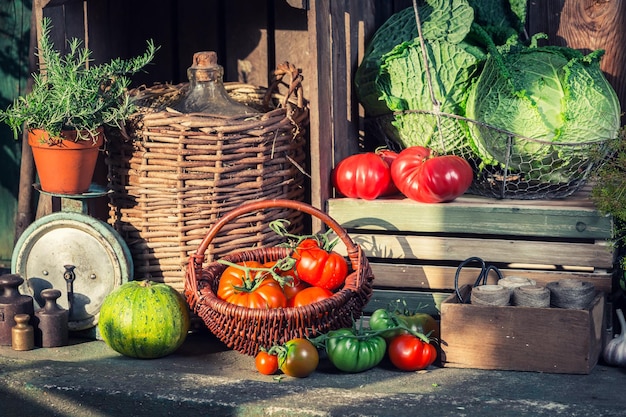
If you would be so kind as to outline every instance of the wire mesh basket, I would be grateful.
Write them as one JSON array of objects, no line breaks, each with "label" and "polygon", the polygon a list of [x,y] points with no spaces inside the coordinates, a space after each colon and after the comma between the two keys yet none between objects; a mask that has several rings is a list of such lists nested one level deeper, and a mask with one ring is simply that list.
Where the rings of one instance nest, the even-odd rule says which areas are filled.
[{"label": "wire mesh basket", "polygon": [[[516,134],[484,123],[454,114],[421,110],[410,110],[378,117],[376,129],[383,133],[388,147],[399,150],[399,144],[390,138],[397,136],[397,132],[390,133],[401,117],[403,123],[419,127],[420,135],[431,138],[426,145],[437,154],[454,154],[468,160],[475,173],[475,178],[467,193],[501,199],[545,199],[564,198],[580,190],[592,175],[604,162],[611,151],[610,139],[598,139],[574,143],[535,139]],[[475,136],[492,138],[489,145],[469,140],[468,136],[471,129],[477,130],[480,134]],[[487,148],[482,150],[494,156],[495,160],[503,162],[485,161],[479,157],[476,148],[482,146]]]}]

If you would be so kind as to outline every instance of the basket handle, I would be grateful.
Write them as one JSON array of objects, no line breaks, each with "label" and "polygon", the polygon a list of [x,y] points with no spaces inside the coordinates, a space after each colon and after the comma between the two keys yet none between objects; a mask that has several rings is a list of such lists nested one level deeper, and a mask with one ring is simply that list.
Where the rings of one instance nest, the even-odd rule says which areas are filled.
[{"label": "basket handle", "polygon": [[[288,89],[281,104],[285,107],[294,96],[297,107],[301,109],[305,108],[305,100],[304,100],[302,83],[303,77],[300,70],[294,65],[288,62],[278,64],[274,74],[274,80],[266,91],[263,101],[264,105],[267,106],[272,95],[276,90],[277,92],[280,84],[285,85]],[[284,77],[288,75],[288,83],[284,81]]]},{"label": "basket handle", "polygon": [[359,247],[352,241],[347,232],[341,225],[321,210],[302,202],[285,199],[267,199],[244,204],[230,211],[224,215],[212,226],[194,254],[190,256],[193,265],[199,274],[205,259],[205,254],[208,247],[220,230],[228,223],[234,219],[244,214],[264,209],[277,207],[297,210],[320,219],[337,234],[338,238],[345,244],[348,254],[351,258],[359,253]]}]

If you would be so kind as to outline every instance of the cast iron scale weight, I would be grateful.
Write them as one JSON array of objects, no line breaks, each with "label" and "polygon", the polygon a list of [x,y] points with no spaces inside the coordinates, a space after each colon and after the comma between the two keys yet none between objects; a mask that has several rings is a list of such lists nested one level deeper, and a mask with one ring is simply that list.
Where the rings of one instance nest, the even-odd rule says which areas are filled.
[{"label": "cast iron scale weight", "polygon": [[86,193],[71,195],[49,193],[42,190],[39,185],[35,183],[34,188],[41,193],[60,199],[61,210],[44,216],[32,223],[18,239],[12,255],[12,273],[21,275],[24,280],[19,292],[33,296],[35,309],[42,307],[45,301],[40,294],[43,289],[54,288],[63,292],[57,301],[60,306],[69,310],[68,330],[93,338],[98,338],[97,323],[100,307],[107,294],[124,283],[133,279],[133,266],[131,254],[126,244],[116,231],[108,224],[89,215],[89,200],[107,195],[110,191],[98,184],[92,184]]}]

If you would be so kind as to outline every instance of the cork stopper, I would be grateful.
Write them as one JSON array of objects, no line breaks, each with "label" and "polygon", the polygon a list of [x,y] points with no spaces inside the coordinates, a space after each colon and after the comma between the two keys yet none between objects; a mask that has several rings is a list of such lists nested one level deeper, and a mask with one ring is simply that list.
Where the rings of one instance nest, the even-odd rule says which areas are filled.
[{"label": "cork stopper", "polygon": [[194,53],[193,57],[192,68],[209,68],[217,66],[218,62],[217,53],[213,51],[203,51]]}]

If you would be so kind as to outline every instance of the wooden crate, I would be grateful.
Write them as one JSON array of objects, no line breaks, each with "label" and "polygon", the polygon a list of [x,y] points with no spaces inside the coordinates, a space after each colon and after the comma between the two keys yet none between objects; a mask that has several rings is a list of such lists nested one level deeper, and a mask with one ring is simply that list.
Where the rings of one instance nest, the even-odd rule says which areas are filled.
[{"label": "wooden crate", "polygon": [[[610,243],[612,235],[612,219],[597,212],[585,193],[581,193],[569,198],[560,200],[501,200],[465,195],[450,203],[442,204],[422,204],[403,198],[368,201],[355,199],[330,199],[327,204],[327,212],[348,231],[353,240],[363,246],[375,276],[375,292],[367,308],[368,312],[402,298],[411,306],[422,305],[430,313],[438,316],[442,303],[454,289],[454,276],[459,263],[470,257],[476,256],[500,268],[504,276],[517,276],[530,278],[542,284],[563,279],[575,279],[592,282],[597,289],[605,293],[611,293],[614,258],[614,252]],[[480,272],[475,266],[462,269],[459,280],[460,285],[473,284]],[[489,278],[489,283],[495,283],[497,277],[493,273]]]},{"label": "wooden crate", "polygon": [[[597,363],[602,348],[603,322],[605,307],[605,295],[599,291],[589,309],[581,310],[554,308],[542,308],[461,304],[454,294],[443,302],[441,312],[441,361],[444,366],[450,367],[527,371],[558,373],[588,374]],[[471,292],[469,286],[463,286],[460,293],[465,300]]]}]

